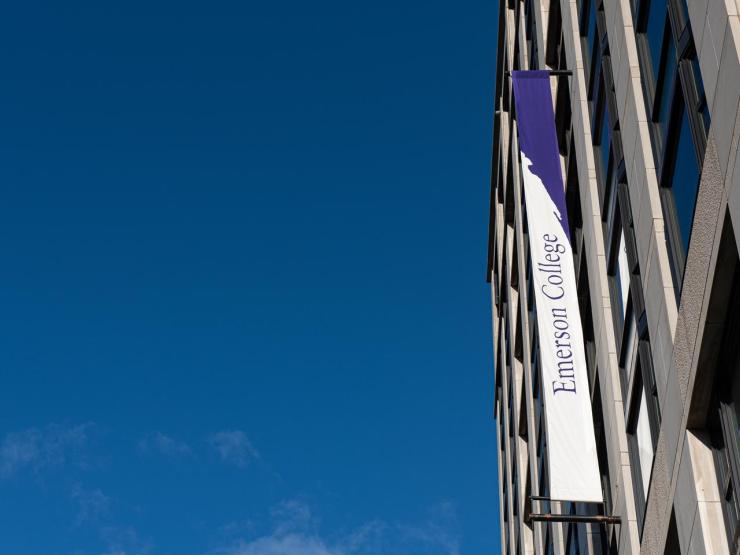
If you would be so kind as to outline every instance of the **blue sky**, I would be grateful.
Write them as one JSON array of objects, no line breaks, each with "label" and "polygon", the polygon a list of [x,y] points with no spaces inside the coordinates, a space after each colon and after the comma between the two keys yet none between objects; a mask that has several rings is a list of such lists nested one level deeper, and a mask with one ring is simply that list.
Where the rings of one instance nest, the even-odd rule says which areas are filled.
[{"label": "blue sky", "polygon": [[20,2],[8,5],[0,27],[4,63],[0,102],[0,165],[3,183],[0,207],[0,369],[0,552],[17,554],[128,555],[183,554],[253,555],[476,554],[498,552],[495,426],[492,415],[490,296],[484,281],[496,20],[494,2],[329,2],[288,2]]}]

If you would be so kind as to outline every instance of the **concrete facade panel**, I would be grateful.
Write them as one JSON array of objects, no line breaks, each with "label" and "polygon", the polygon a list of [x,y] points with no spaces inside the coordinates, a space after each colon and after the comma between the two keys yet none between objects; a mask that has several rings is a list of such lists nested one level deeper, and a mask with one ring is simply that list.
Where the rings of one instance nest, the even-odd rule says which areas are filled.
[{"label": "concrete facade panel", "polygon": [[[675,296],[663,202],[653,152],[632,10],[632,0],[607,0],[603,2],[620,136],[632,215],[639,277],[645,304],[643,339],[649,343],[660,411],[652,472],[646,505],[637,496],[628,421],[634,398],[635,371],[625,376],[620,369],[619,340],[615,330],[614,316],[621,308],[613,304],[607,267],[609,207],[601,197],[596,168],[599,153],[592,140],[594,106],[587,87],[589,72],[584,63],[577,0],[532,0],[538,51],[537,67],[544,67],[548,32],[561,34],[567,68],[574,73],[570,78],[553,80],[552,87],[568,86],[573,150],[560,156],[565,168],[571,163],[567,156],[573,156],[578,179],[583,241],[576,254],[585,258],[588,277],[586,290],[592,324],[594,360],[597,371],[603,435],[612,514],[622,518],[621,525],[608,528],[619,553],[666,553],[671,517],[675,519],[681,553],[729,553],[712,447],[704,432],[686,427],[699,372],[708,372],[699,361],[725,211],[729,210],[736,236],[740,231],[740,120],[740,57],[740,19],[737,0],[688,0],[689,17],[712,121],[706,144],[690,244],[682,280],[681,300]],[[528,437],[510,441],[505,433],[499,460],[502,482],[509,484],[507,506],[502,505],[500,525],[513,530],[513,506],[521,517],[526,505],[526,495],[539,493],[536,429],[529,331],[533,327],[527,307],[525,234],[523,229],[519,168],[516,162],[510,170],[514,180],[514,221],[504,226],[504,209],[496,205],[494,239],[497,251],[491,280],[509,291],[509,304],[493,308],[495,358],[501,370],[504,393],[499,395],[495,416],[507,427],[509,414],[505,387],[510,379],[516,381],[515,419],[527,421]],[[521,59],[527,67],[523,2],[505,0],[500,28],[505,37],[501,59],[513,60],[517,27]],[[509,534],[508,549],[528,553],[543,552],[546,526],[520,523],[518,539]],[[516,129],[510,142],[508,129],[516,124],[497,99],[501,137],[497,146],[505,170],[510,152],[517,154]],[[517,321],[521,320],[523,361],[507,365],[513,346],[506,346],[504,327]],[[550,525],[554,553],[564,554],[568,533],[567,524]],[[582,552],[598,553],[601,545],[593,529],[579,527]],[[560,10],[561,28],[547,28],[553,10]],[[512,499],[512,478],[518,476],[518,498]],[[513,452],[519,471],[513,474],[509,463]],[[511,287],[512,271],[519,281],[518,291]],[[564,504],[552,503],[552,511],[565,510]],[[528,473],[533,490],[526,491]],[[579,512],[597,510],[579,506]],[[502,275],[505,260],[509,275]]]}]

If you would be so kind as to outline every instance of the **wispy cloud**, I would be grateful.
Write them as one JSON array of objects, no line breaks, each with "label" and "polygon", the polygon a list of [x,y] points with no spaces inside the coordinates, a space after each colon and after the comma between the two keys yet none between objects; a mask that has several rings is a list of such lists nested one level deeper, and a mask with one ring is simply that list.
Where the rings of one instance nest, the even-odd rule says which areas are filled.
[{"label": "wispy cloud", "polygon": [[80,484],[74,484],[71,493],[71,499],[77,507],[76,524],[96,531],[103,546],[99,552],[103,555],[149,555],[153,549],[153,543],[148,539],[142,538],[136,528],[119,522],[113,508],[114,503],[112,499],[97,488],[89,489]]},{"label": "wispy cloud", "polygon": [[101,534],[104,541],[107,545],[107,548],[103,555],[147,555],[153,550],[153,545],[150,541],[142,539],[134,527],[109,527],[103,529]]},{"label": "wispy cloud", "polygon": [[460,549],[458,536],[456,532],[458,526],[456,509],[452,503],[444,502],[431,507],[426,520],[421,525],[402,525],[397,528],[403,539],[411,543],[422,544],[431,549],[441,549],[441,553],[449,555],[459,555]]},{"label": "wispy cloud", "polygon": [[373,520],[345,533],[329,535],[322,534],[319,528],[319,520],[308,505],[301,501],[291,500],[276,506],[271,512],[275,522],[270,532],[251,539],[241,539],[215,552],[220,555],[367,555],[381,553],[388,555],[404,555],[411,553],[434,555],[459,555],[460,550],[455,509],[451,503],[442,503],[431,508],[426,517],[421,522],[410,525],[403,523],[389,523],[382,520]]},{"label": "wispy cloud", "polygon": [[72,501],[77,505],[77,510],[76,521],[78,525],[88,522],[96,521],[109,512],[110,506],[110,498],[103,493],[100,489],[85,489],[79,484],[75,484],[72,489],[71,496]]},{"label": "wispy cloud", "polygon": [[289,534],[281,536],[270,536],[259,538],[251,542],[239,542],[233,546],[219,552],[225,555],[343,555],[342,553],[327,546],[320,538],[308,536],[303,534]]},{"label": "wispy cloud", "polygon": [[138,446],[139,451],[144,453],[151,452],[155,452],[167,456],[184,456],[192,454],[192,450],[188,444],[182,441],[160,432],[155,432],[149,434],[140,440]]},{"label": "wispy cloud", "polygon": [[78,455],[88,440],[89,432],[94,425],[87,423],[74,426],[63,426],[52,424],[42,428],[31,428],[16,432],[7,433],[0,444],[0,476],[8,478],[26,469],[36,472],[49,467],[60,466],[67,462],[73,454]]},{"label": "wispy cloud", "polygon": [[226,537],[234,537],[239,535],[250,534],[256,530],[256,523],[252,519],[248,519],[235,520],[225,524],[219,528],[219,532]]},{"label": "wispy cloud", "polygon": [[280,535],[309,530],[318,526],[318,520],[314,515],[309,505],[301,500],[294,499],[284,501],[278,504],[271,509],[270,513],[275,525],[275,534]]},{"label": "wispy cloud", "polygon": [[251,461],[259,458],[259,452],[254,448],[244,432],[240,430],[228,430],[218,432],[210,436],[208,442],[223,461],[238,467],[244,467]]}]

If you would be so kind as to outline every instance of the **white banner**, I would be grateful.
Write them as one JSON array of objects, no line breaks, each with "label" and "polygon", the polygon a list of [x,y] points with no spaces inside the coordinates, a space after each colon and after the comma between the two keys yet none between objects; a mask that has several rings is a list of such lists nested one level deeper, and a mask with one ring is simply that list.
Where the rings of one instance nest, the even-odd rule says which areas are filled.
[{"label": "white banner", "polygon": [[529,237],[540,352],[541,380],[545,409],[549,479],[549,496],[555,500],[603,502],[594,432],[582,329],[557,141],[548,71],[516,71],[512,73],[514,89]]}]

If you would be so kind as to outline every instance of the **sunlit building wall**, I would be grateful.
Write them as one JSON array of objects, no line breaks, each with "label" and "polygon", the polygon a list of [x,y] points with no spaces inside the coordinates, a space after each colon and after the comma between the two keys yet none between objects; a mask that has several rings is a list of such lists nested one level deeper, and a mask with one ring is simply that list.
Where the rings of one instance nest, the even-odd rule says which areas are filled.
[{"label": "sunlit building wall", "polygon": [[[487,279],[491,282],[495,376],[502,553],[739,553],[740,541],[740,279],[738,251],[740,224],[740,164],[737,159],[740,139],[740,3],[733,0],[501,0],[499,14]],[[593,419],[605,502],[601,506],[531,500],[531,496],[548,496],[547,455],[531,265],[517,141],[517,123],[509,71],[528,69],[572,70],[572,75],[551,77],[554,109],[566,194],[588,370]],[[622,524],[532,523],[530,513],[618,515]]]}]

